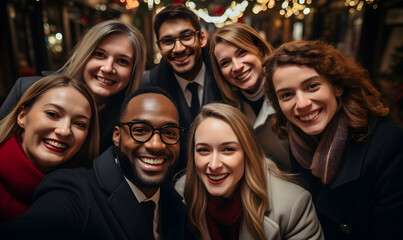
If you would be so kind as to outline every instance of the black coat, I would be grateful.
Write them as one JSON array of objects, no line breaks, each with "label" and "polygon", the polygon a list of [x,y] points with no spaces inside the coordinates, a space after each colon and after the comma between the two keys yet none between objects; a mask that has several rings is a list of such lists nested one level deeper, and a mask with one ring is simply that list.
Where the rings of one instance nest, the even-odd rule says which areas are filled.
[{"label": "black coat", "polygon": [[300,167],[293,156],[292,161],[298,169],[313,197],[313,201],[326,238],[330,240],[335,239],[339,240],[348,239],[401,239],[403,235],[403,182],[403,128],[393,123],[387,118],[372,118],[370,122],[370,135],[361,142],[357,142],[350,137],[347,141],[346,146],[338,172],[334,180],[328,186],[323,186],[318,178],[314,177],[310,172]]},{"label": "black coat", "polygon": [[[144,75],[142,86],[157,86],[162,88],[169,93],[179,110],[180,125],[188,131],[194,118],[184,96],[180,86],[175,76],[172,68],[167,65],[163,60],[161,62]],[[216,102],[221,102],[222,100],[220,91],[215,80],[207,47],[203,47],[202,50],[202,56],[205,67],[205,74],[203,94],[203,98],[201,101],[202,106],[209,103]],[[186,157],[187,141],[186,135],[181,141],[181,157],[176,166],[176,172],[186,167]]]},{"label": "black coat", "polygon": [[[3,234],[10,236],[35,236],[39,238],[65,239],[116,239],[120,240],[127,239],[145,239],[144,232],[145,227],[144,222],[145,217],[136,198],[115,161],[112,146],[107,151],[94,160],[93,169],[82,168],[71,170],[63,169],[51,173],[39,184],[34,196],[34,203],[26,213],[3,227]],[[189,239],[189,235],[185,235],[185,206],[182,202],[182,198],[171,185],[166,185],[160,188],[159,215],[159,229],[160,239],[170,239],[174,240]]]},{"label": "black coat", "polygon": [[[108,99],[108,103],[106,105],[102,110],[98,112],[99,119],[100,139],[100,152],[105,151],[109,146],[113,145],[112,137],[113,131],[114,126],[118,123],[119,119],[121,105],[123,101],[124,97],[124,92],[127,90],[123,90]],[[0,120],[13,110],[22,96],[28,88],[44,76],[33,76],[31,77],[25,77],[19,78],[16,82],[2,105],[0,109]]]}]

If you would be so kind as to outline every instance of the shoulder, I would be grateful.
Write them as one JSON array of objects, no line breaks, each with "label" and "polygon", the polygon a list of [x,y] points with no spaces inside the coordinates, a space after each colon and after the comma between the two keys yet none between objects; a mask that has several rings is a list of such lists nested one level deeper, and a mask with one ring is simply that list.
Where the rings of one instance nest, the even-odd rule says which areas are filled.
[{"label": "shoulder", "polygon": [[270,208],[276,211],[282,209],[289,209],[295,204],[302,200],[306,201],[310,201],[311,197],[309,192],[300,186],[296,184],[273,175],[269,173],[267,175],[268,191]]},{"label": "shoulder", "polygon": [[184,194],[184,190],[186,179],[186,175],[184,175],[182,176],[176,180],[175,185],[175,189],[183,198]]}]

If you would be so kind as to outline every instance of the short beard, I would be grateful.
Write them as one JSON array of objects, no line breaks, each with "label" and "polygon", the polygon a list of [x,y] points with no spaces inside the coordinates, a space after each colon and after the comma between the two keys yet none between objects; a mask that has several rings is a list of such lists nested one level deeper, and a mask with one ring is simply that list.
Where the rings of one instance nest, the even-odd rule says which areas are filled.
[{"label": "short beard", "polygon": [[[119,143],[119,148],[116,149],[116,154],[118,158],[118,162],[121,169],[125,177],[131,181],[131,182],[137,186],[141,187],[150,188],[158,188],[162,185],[167,182],[170,176],[173,169],[172,166],[169,168],[162,179],[156,182],[151,182],[146,180],[136,171],[136,167],[135,165],[131,163],[129,158],[125,153],[121,151],[121,147]],[[132,159],[133,159],[137,158],[136,157],[133,153]]]}]

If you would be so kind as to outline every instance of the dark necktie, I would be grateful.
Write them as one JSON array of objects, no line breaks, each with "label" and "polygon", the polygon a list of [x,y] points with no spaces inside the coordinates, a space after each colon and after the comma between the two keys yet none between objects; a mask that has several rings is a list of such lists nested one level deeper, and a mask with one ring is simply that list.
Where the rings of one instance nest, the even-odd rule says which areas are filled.
[{"label": "dark necktie", "polygon": [[198,114],[200,106],[200,104],[198,96],[198,83],[194,82],[187,84],[187,89],[192,93],[191,106],[190,108],[192,113],[193,118]]},{"label": "dark necktie", "polygon": [[144,230],[146,237],[147,235],[147,240],[154,240],[153,229],[153,225],[154,211],[155,203],[152,201],[147,201],[145,202],[141,202],[140,204],[145,216],[145,218],[144,220],[146,228]]}]

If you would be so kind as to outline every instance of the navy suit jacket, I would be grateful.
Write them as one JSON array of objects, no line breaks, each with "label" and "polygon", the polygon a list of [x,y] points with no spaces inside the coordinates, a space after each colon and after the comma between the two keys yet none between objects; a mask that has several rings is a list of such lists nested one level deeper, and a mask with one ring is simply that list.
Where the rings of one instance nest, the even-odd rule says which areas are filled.
[{"label": "navy suit jacket", "polygon": [[[115,162],[113,147],[110,148],[94,160],[93,169],[82,168],[70,170],[66,169],[58,170],[48,175],[39,185],[34,196],[34,203],[26,213],[5,226],[3,230],[6,236],[30,236],[34,238],[51,238],[58,239],[62,238],[73,239],[146,239],[144,234],[145,224],[143,220],[145,216],[135,196],[123,176],[119,167]],[[160,239],[187,239],[191,238],[185,230],[186,226],[185,219],[186,213],[185,206],[182,202],[182,197],[174,190],[173,186],[167,184],[161,187],[159,206],[159,229]]]}]

